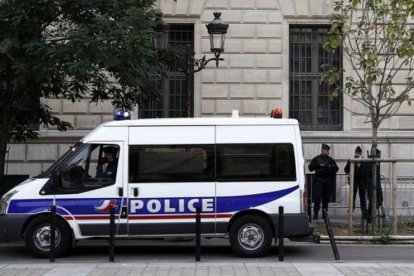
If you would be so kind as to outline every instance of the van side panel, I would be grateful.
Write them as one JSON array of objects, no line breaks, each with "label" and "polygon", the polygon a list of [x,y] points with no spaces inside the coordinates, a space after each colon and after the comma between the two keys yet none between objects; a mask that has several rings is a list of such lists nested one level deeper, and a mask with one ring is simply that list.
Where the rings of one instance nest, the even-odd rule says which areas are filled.
[{"label": "van side panel", "polygon": [[129,145],[162,145],[185,144],[214,144],[215,137],[214,136],[214,126],[150,126],[146,127],[131,127],[129,133]]},{"label": "van side panel", "polygon": [[[289,144],[293,145],[295,161],[293,164],[296,168],[296,178],[292,180],[281,180],[267,181],[264,179],[241,181],[222,181],[218,180],[216,183],[217,197],[217,204],[223,198],[234,198],[229,204],[235,207],[225,214],[235,214],[241,211],[252,210],[260,211],[268,215],[277,223],[278,206],[283,206],[287,223],[286,232],[287,236],[292,235],[309,234],[309,229],[306,217],[301,212],[301,195],[304,187],[302,150],[297,135],[297,125],[278,125],[256,126],[242,126],[216,126],[216,141],[217,145],[226,144],[254,145],[267,144]],[[218,231],[226,231],[230,219],[220,217],[220,210],[218,207],[217,227]],[[242,197],[246,197],[245,202],[250,203],[246,206],[241,206],[237,209],[237,198]]]},{"label": "van side panel", "polygon": [[229,125],[231,126],[216,126],[216,144],[230,144],[235,143],[237,144],[248,143],[252,144],[257,143],[295,143],[294,139],[295,135],[294,126],[292,125],[247,125],[235,126]]}]

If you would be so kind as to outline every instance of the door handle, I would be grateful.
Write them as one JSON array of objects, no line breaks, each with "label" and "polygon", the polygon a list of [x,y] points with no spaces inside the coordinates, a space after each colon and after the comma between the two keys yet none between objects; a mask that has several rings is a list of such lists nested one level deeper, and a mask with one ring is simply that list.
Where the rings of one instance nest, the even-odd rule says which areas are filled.
[{"label": "door handle", "polygon": [[119,217],[123,218],[127,218],[127,206],[126,208],[125,206],[121,208],[121,216]]},{"label": "door handle", "polygon": [[118,188],[118,193],[119,197],[123,197],[123,188]]},{"label": "door handle", "polygon": [[133,193],[134,197],[137,197],[139,194],[139,189],[137,188],[133,188]]}]

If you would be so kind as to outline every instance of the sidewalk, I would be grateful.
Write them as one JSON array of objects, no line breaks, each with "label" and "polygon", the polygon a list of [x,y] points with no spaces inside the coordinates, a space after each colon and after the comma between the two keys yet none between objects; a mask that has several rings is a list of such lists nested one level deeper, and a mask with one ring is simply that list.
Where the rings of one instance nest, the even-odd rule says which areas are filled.
[{"label": "sidewalk", "polygon": [[200,263],[178,262],[171,263],[165,262],[148,262],[144,263],[30,263],[8,264],[0,264],[0,275],[10,275],[33,276],[37,275],[58,276],[71,275],[69,276],[82,275],[88,275],[93,276],[104,275],[112,275],[175,276],[190,276],[194,275],[205,276],[223,275],[230,276],[282,275],[297,276],[326,275],[326,276],[347,275],[414,275],[414,264],[400,263],[347,263],[343,262],[319,263],[292,263],[286,262],[264,263],[234,262],[221,263],[219,262],[198,262]]}]

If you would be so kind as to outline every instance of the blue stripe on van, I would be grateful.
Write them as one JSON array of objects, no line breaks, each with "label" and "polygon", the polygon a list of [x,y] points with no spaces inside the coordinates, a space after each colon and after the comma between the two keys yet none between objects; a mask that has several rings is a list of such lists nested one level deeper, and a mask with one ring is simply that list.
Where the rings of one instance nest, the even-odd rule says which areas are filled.
[{"label": "blue stripe on van", "polygon": [[[297,185],[286,189],[265,193],[249,195],[235,196],[217,197],[217,204],[212,204],[213,210],[204,213],[224,213],[235,212],[259,206],[281,198],[291,193],[300,187]],[[62,215],[66,215],[70,214],[75,215],[106,214],[109,212],[109,204],[117,205],[119,211],[122,198],[73,198],[71,199],[57,199],[56,203],[58,207],[58,213]],[[171,206],[178,210],[177,203],[179,199],[183,199],[186,204],[192,199],[210,199],[214,201],[214,197],[207,197],[203,198],[195,197],[183,197],[183,198],[136,198],[130,199],[128,203],[130,204],[131,200],[142,200],[145,207],[139,210],[136,214],[171,214],[171,212],[166,212],[164,202],[167,199],[171,201]],[[27,200],[12,200],[8,210],[8,214],[17,213],[32,214],[50,210],[52,203],[52,199],[29,199]],[[146,204],[150,200],[160,201],[162,208],[156,212],[151,212],[146,208]],[[181,213],[193,213],[186,205],[182,212],[175,212],[176,214]]]},{"label": "blue stripe on van", "polygon": [[217,197],[217,213],[222,213],[233,212],[247,209],[262,205],[278,199],[285,196],[299,188],[299,184],[290,188],[282,190],[271,192],[259,194],[249,195],[243,196],[239,196]]}]

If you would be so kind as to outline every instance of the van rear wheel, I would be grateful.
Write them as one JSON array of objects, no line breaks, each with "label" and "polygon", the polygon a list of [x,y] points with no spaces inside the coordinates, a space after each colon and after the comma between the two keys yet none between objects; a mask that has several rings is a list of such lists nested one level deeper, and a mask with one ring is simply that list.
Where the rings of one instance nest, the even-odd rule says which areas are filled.
[{"label": "van rear wheel", "polygon": [[[24,238],[25,240],[26,247],[30,253],[37,257],[42,258],[46,258],[50,256],[51,225],[49,216],[43,216],[36,218],[30,222],[26,229]],[[56,218],[55,243],[55,256],[57,257],[62,255],[68,251],[70,247],[71,235],[70,230],[63,220]]]},{"label": "van rear wheel", "polygon": [[248,215],[240,218],[235,221],[231,227],[229,232],[230,238],[230,242],[232,249],[237,256],[244,257],[257,257],[265,255],[269,250],[271,246],[273,237],[272,234],[272,230],[270,224],[263,218],[259,216],[252,215]]}]

